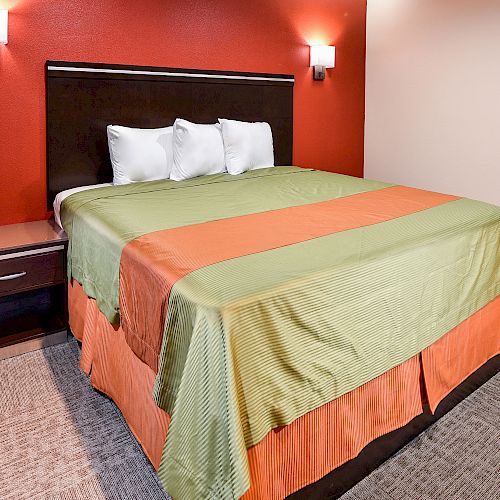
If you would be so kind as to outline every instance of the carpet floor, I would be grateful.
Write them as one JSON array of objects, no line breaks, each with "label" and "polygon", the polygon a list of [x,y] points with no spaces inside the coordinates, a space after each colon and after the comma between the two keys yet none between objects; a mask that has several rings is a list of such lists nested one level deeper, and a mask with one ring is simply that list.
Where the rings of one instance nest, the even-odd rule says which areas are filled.
[{"label": "carpet floor", "polygon": [[[79,369],[79,349],[76,341],[0,361],[0,500],[46,499],[82,500],[105,499],[157,500],[170,498],[162,488],[152,467],[145,457],[114,404],[91,388],[87,378]],[[341,500],[493,500],[499,498],[500,484],[500,412],[498,407],[500,392],[500,375],[497,375],[438,422],[343,496]]]}]

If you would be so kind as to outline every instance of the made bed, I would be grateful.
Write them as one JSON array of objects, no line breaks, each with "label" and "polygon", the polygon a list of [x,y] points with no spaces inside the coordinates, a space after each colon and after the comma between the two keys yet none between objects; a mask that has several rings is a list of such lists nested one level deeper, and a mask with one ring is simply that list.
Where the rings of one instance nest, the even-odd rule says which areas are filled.
[{"label": "made bed", "polygon": [[[283,498],[314,482],[356,457],[373,440],[408,425],[422,414],[426,403],[434,412],[442,400],[474,372],[498,354],[500,345],[500,208],[457,197],[297,167],[279,166],[236,175],[216,174],[182,181],[160,180],[72,192],[60,205],[60,221],[69,237],[69,309],[71,331],[82,344],[81,365],[95,387],[114,399],[170,494],[175,498]],[[159,125],[180,115],[210,123],[221,112],[238,119],[264,119],[274,126],[277,164],[291,164],[293,109],[292,77],[286,75],[228,74],[145,68],[64,63],[47,63],[48,190],[50,203],[57,192],[76,186],[109,182],[109,166],[102,136],[106,125],[120,119],[136,126]]]}]

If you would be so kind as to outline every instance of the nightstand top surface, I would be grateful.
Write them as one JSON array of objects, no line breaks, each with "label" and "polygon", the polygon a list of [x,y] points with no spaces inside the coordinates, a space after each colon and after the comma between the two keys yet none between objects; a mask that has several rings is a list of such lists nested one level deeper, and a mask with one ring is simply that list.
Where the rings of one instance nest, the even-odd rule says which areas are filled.
[{"label": "nightstand top surface", "polygon": [[0,252],[19,250],[36,246],[43,246],[60,243],[63,244],[67,242],[67,237],[64,231],[60,228],[51,220],[38,221],[0,226]]}]

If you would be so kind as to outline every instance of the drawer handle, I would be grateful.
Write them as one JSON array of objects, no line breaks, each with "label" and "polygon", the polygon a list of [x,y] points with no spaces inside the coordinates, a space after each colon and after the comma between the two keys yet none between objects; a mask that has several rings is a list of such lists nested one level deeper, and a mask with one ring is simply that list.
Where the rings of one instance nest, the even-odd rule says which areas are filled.
[{"label": "drawer handle", "polygon": [[15,274],[3,276],[0,277],[0,281],[8,281],[20,278],[26,275],[28,273],[24,272],[20,272]]}]

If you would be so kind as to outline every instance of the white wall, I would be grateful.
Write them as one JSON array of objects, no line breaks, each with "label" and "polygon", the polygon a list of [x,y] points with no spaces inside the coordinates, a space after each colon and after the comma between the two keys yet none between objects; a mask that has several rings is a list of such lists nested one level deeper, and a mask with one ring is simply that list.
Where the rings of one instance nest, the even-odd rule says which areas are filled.
[{"label": "white wall", "polygon": [[500,0],[368,0],[367,25],[367,63],[365,154],[365,177],[409,185],[486,201],[500,205]]}]

